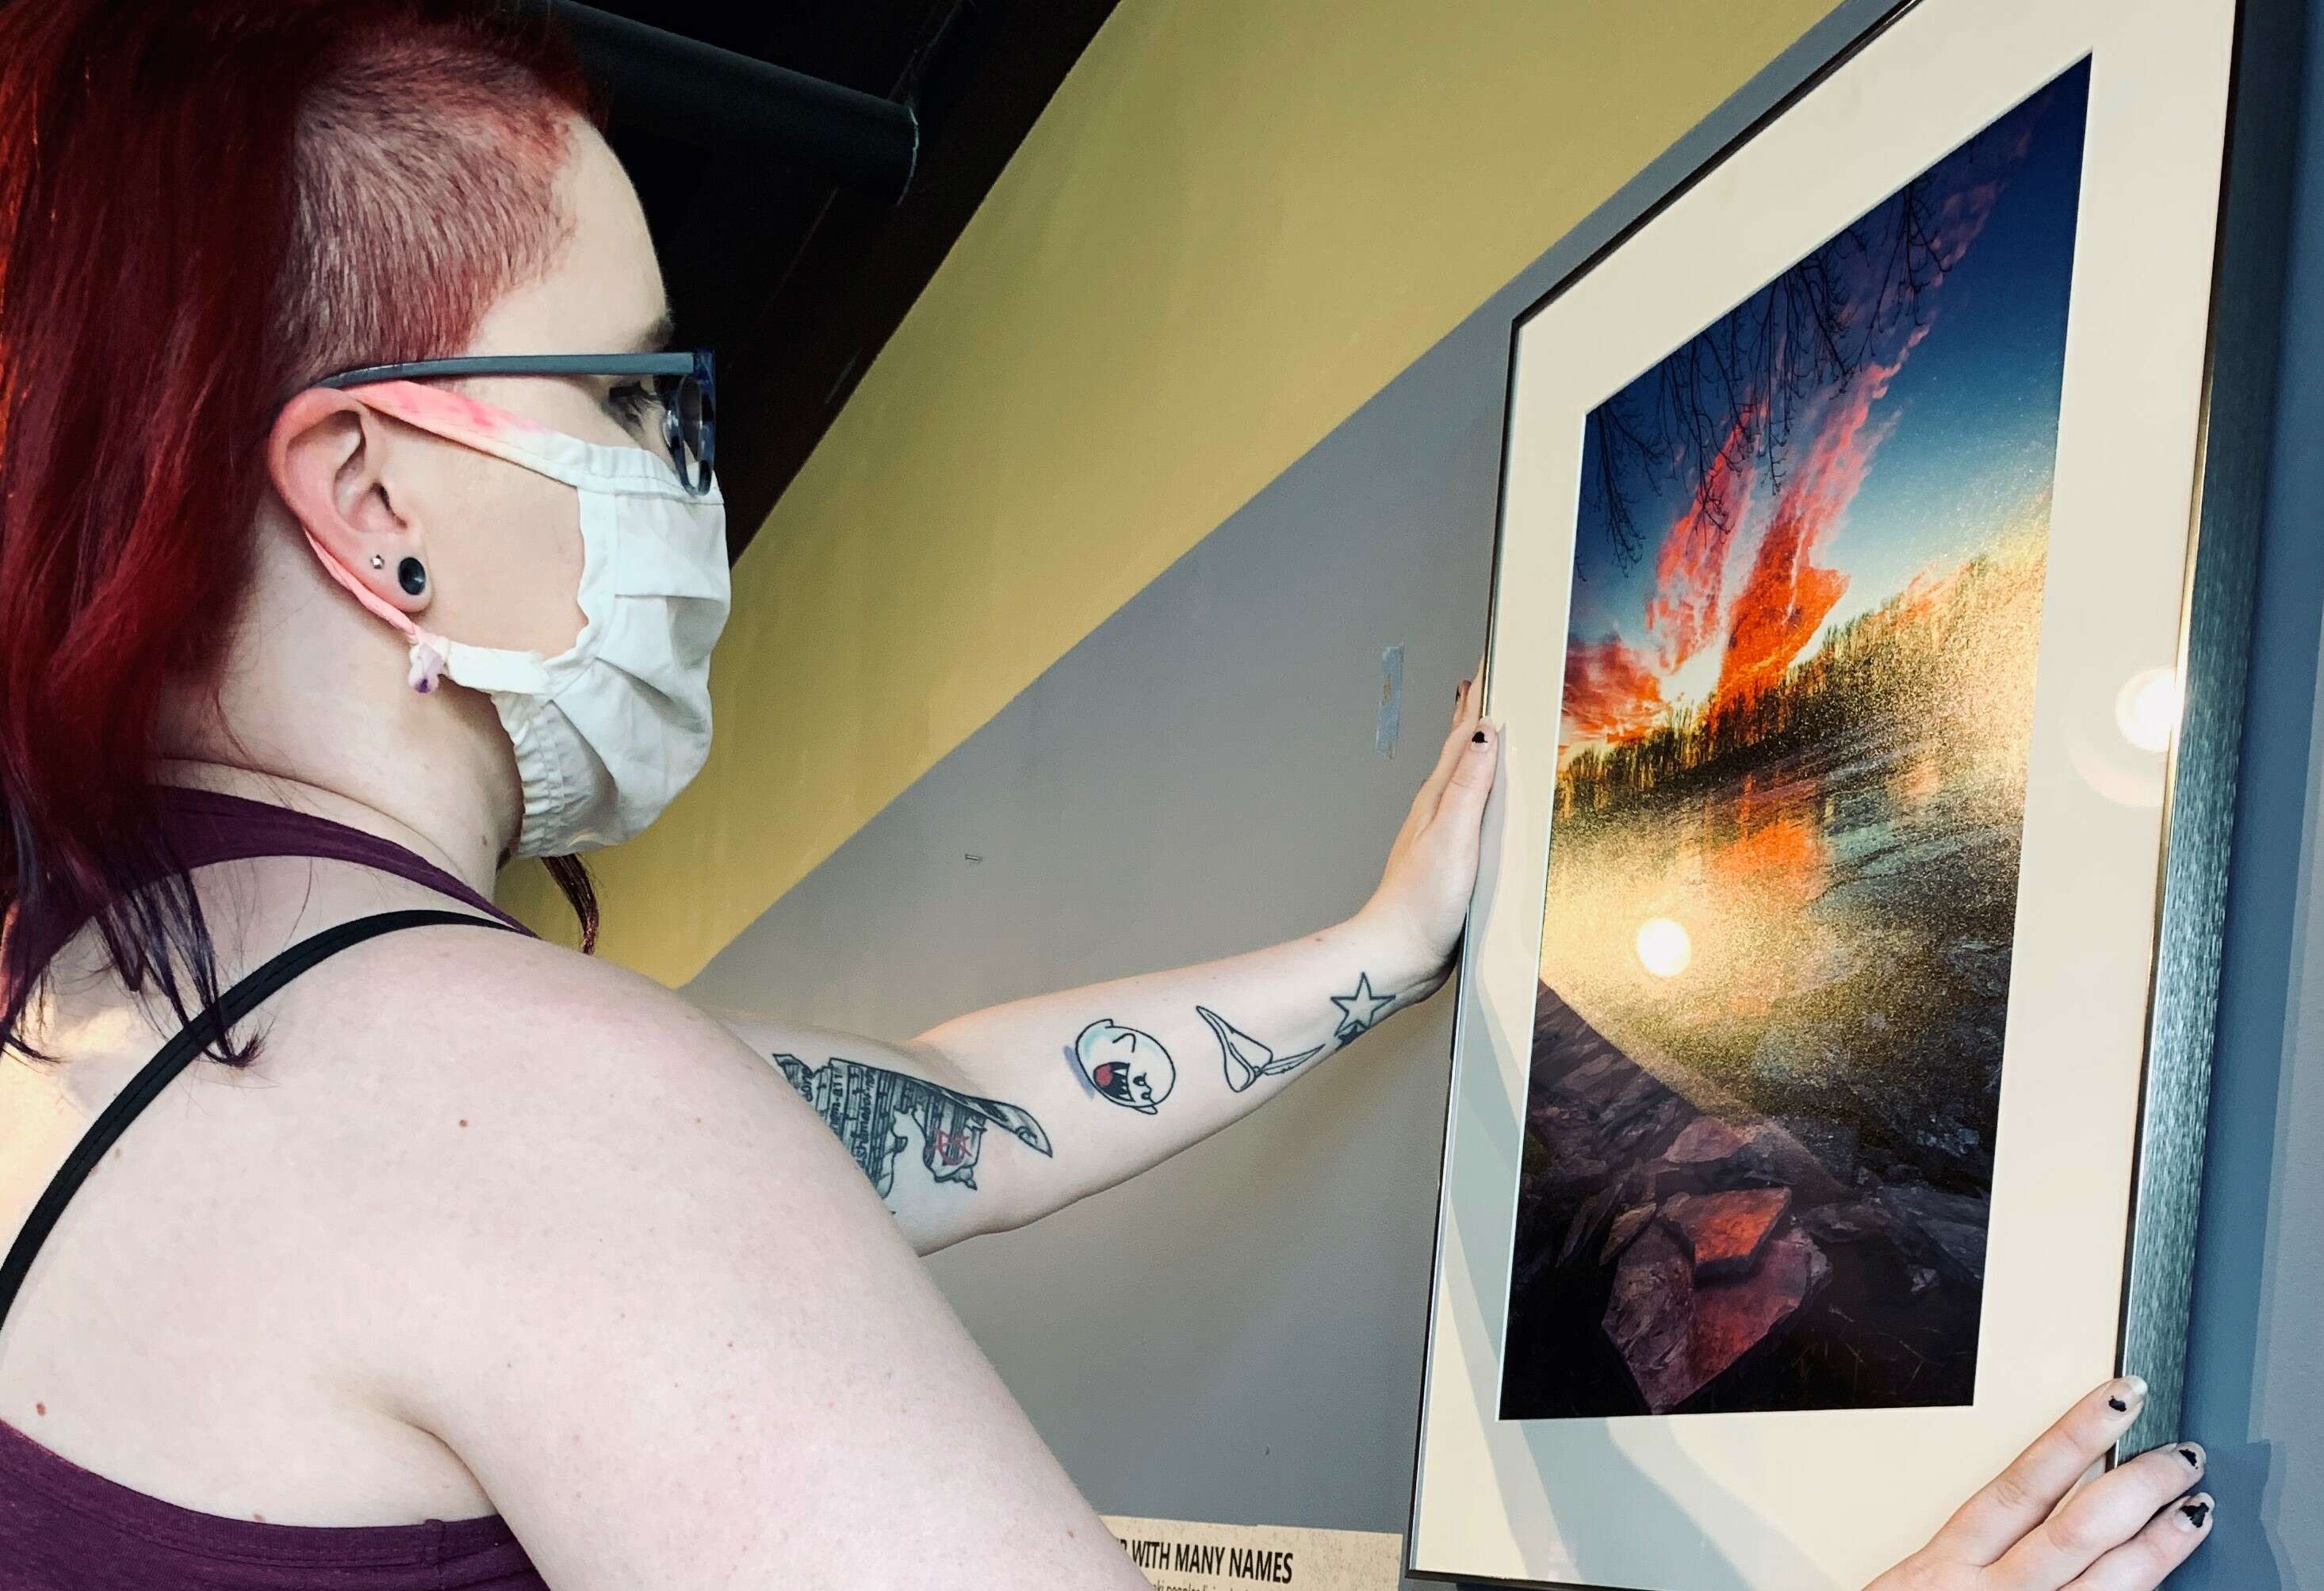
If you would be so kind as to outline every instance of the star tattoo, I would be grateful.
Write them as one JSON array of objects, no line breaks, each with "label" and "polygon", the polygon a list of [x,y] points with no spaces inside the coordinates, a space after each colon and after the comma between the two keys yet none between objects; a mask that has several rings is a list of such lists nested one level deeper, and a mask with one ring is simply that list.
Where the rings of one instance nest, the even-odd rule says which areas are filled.
[{"label": "star tattoo", "polygon": [[1396,996],[1376,994],[1370,984],[1368,974],[1360,974],[1359,984],[1352,995],[1330,997],[1332,1001],[1342,1011],[1342,1018],[1334,1036],[1342,1043],[1350,1042],[1377,1024],[1387,1009],[1396,1003]]}]

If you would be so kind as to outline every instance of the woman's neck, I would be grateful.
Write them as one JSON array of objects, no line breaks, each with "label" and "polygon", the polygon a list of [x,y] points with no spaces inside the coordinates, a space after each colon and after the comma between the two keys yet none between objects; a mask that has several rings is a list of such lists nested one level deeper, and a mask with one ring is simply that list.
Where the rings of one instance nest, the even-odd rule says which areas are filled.
[{"label": "woman's neck", "polygon": [[252,584],[213,686],[189,683],[165,692],[160,724],[158,780],[242,796],[312,814],[394,841],[418,853],[486,896],[521,815],[513,752],[488,698],[449,685],[424,697],[410,689],[402,639],[326,585],[309,551],[291,545],[285,526],[263,524]]},{"label": "woman's neck", "polygon": [[501,859],[498,845],[475,834],[464,848],[456,838],[461,825],[419,814],[417,823],[361,794],[346,792],[288,773],[267,771],[226,762],[184,758],[164,758],[154,772],[160,784],[234,796],[320,817],[389,841],[410,850],[489,897]]}]

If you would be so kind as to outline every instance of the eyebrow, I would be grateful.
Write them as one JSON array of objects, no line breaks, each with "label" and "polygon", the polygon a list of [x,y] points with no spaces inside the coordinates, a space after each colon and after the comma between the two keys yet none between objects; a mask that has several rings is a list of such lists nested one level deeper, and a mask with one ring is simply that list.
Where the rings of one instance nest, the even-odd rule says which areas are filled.
[{"label": "eyebrow", "polygon": [[666,307],[657,320],[631,340],[622,351],[631,351],[654,353],[667,351],[674,340],[675,324],[672,313]]}]

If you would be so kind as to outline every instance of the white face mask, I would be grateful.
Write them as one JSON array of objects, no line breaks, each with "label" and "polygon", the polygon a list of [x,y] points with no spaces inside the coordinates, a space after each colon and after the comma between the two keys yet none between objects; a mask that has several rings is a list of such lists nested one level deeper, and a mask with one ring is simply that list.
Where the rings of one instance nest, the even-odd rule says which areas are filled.
[{"label": "white face mask", "polygon": [[489,695],[514,748],[524,806],[513,856],[559,856],[615,844],[644,830],[702,768],[712,740],[708,663],[730,607],[724,501],[715,484],[706,495],[689,494],[667,459],[643,448],[598,446],[439,390],[401,382],[346,389],[349,396],[407,423],[575,487],[585,557],[577,596],[585,624],[573,647],[558,656],[465,645],[429,632],[362,584],[309,537],[330,575],[412,640],[410,685],[429,692],[439,675]]}]

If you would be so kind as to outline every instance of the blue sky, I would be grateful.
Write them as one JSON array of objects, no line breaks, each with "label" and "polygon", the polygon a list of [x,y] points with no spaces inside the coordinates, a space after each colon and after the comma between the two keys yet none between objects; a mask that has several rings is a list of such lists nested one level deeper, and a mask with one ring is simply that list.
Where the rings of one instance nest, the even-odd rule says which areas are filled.
[{"label": "blue sky", "polygon": [[[2054,458],[2089,78],[2087,63],[2075,67],[1995,123],[1986,136],[1931,167],[1933,192],[1983,217],[1967,226],[1969,244],[1926,299],[1925,334],[1906,350],[1901,333],[1875,356],[1896,366],[1886,390],[1843,435],[1845,398],[1833,391],[1821,416],[1813,406],[1788,440],[1787,474],[1819,444],[1851,456],[1807,552],[1814,563],[1845,576],[1847,587],[1799,650],[1811,650],[1816,634],[1887,601],[1925,568],[1955,566],[2045,506]],[[1698,471],[1672,466],[1629,474],[1622,488],[1646,548],[1624,567],[1601,507],[1585,493],[1577,533],[1572,632],[1576,647],[1600,646],[1617,636],[1659,682],[1662,703],[1705,699],[1719,680],[1729,625],[1778,505],[1762,468],[1726,551],[1716,632],[1673,669],[1667,643],[1647,628],[1646,603],[1661,585],[1656,557],[1692,500]],[[1902,207],[1893,197],[1865,220],[1878,249],[1895,236]],[[1654,371],[1628,389],[1633,405],[1649,400]],[[1591,427],[1584,476],[1595,466],[1596,427]]]}]

